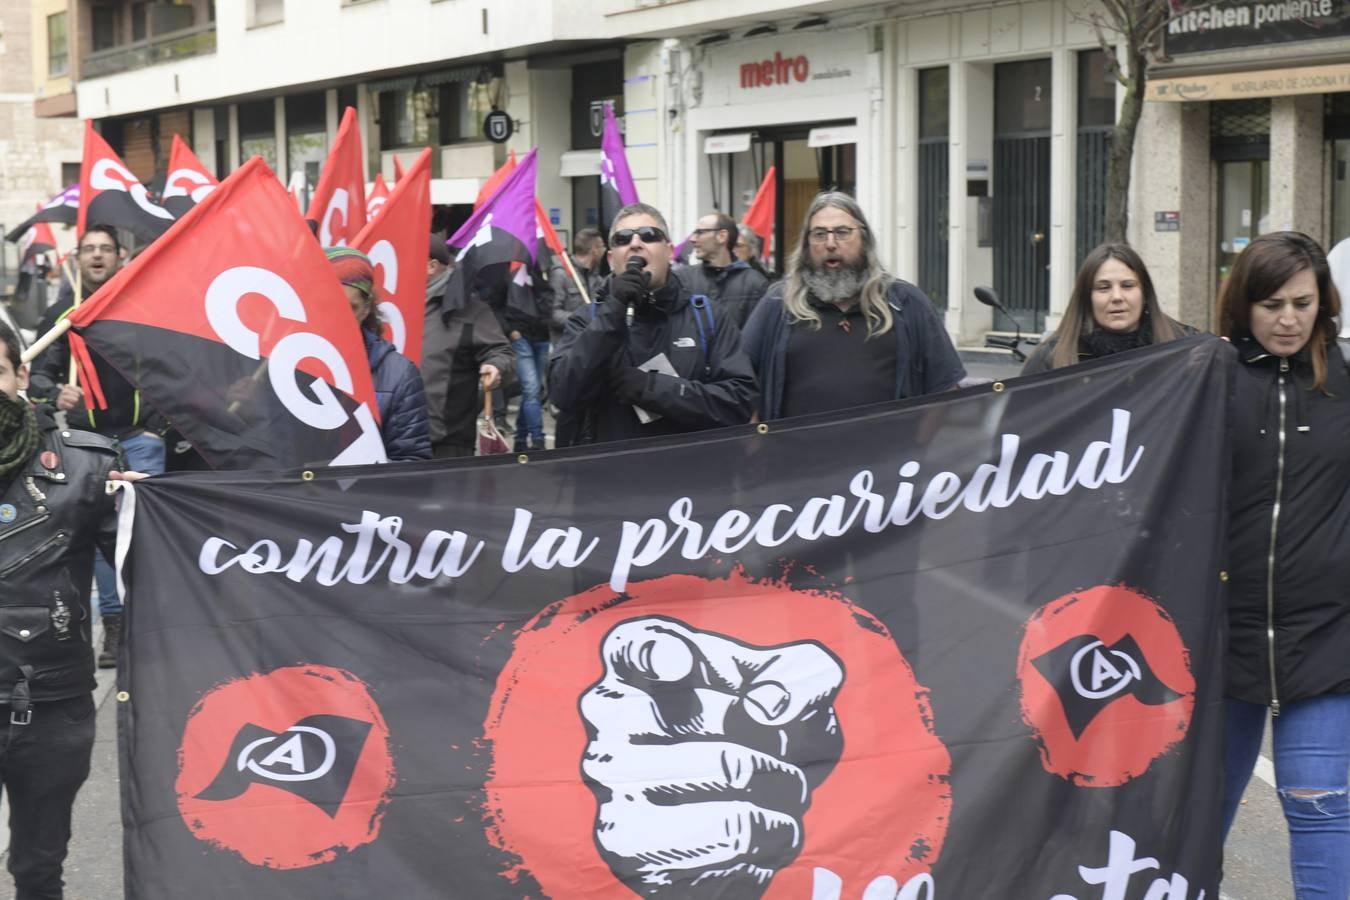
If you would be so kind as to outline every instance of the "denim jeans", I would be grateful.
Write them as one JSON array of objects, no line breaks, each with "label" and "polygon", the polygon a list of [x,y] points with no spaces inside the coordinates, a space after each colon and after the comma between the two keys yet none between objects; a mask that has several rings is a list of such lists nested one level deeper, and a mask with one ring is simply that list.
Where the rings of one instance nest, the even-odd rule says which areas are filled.
[{"label": "denim jeans", "polygon": [[[1329,694],[1287,704],[1273,720],[1272,739],[1277,790],[1289,828],[1292,876],[1297,900],[1342,900],[1350,896],[1350,807],[1347,800],[1347,782],[1350,777],[1350,694]],[[1266,706],[1230,699],[1226,701],[1226,767],[1224,809],[1224,837],[1228,834],[1259,753],[1267,715]]]},{"label": "denim jeans", "polygon": [[[163,438],[153,433],[143,432],[124,439],[119,442],[127,469],[148,474],[162,474],[165,470],[166,449]],[[98,607],[100,615],[117,615],[122,613],[122,603],[117,593],[115,571],[112,564],[104,559],[101,552],[96,552],[94,573],[98,594]]]},{"label": "denim jeans", "polygon": [[16,900],[58,900],[63,896],[62,870],[71,833],[72,810],[76,794],[88,776],[95,733],[95,708],[92,695],[85,694],[69,699],[32,704],[32,722],[22,726],[10,726],[10,706],[0,704],[0,774],[9,815],[10,837],[8,868],[16,884]]},{"label": "denim jeans", "polygon": [[547,370],[550,345],[547,341],[532,341],[521,337],[510,342],[516,356],[517,375],[521,386],[522,396],[515,429],[515,449],[523,449],[527,435],[534,449],[544,449],[543,413],[540,400],[542,380]]}]

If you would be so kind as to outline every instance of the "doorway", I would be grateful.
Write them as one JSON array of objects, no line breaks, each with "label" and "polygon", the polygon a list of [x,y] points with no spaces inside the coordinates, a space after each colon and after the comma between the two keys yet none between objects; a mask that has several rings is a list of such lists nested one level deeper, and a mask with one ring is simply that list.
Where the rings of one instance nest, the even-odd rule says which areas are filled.
[{"label": "doorway", "polygon": [[1043,331],[1049,306],[1050,147],[1052,68],[1050,59],[998,64],[995,68],[995,126],[993,172],[993,239],[994,287],[1021,329],[1035,333]]}]

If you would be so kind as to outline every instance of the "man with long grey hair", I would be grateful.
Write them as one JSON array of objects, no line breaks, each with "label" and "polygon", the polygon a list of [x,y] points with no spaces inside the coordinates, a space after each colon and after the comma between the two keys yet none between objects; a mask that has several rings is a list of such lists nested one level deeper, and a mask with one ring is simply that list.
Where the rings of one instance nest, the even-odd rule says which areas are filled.
[{"label": "man with long grey hair", "polygon": [[939,392],[954,388],[967,375],[932,303],[920,289],[889,274],[879,260],[875,237],[857,201],[840,191],[817,194],[807,211],[799,245],[790,256],[784,281],[772,286],[751,314],[741,343],[753,362],[761,387],[761,419],[771,420]]}]

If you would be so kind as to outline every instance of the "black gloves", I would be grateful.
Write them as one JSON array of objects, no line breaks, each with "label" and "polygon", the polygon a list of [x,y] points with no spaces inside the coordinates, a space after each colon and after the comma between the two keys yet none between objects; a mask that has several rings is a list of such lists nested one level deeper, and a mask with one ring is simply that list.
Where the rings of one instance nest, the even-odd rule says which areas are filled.
[{"label": "black gloves", "polygon": [[627,270],[616,274],[611,278],[609,293],[624,306],[640,307],[648,301],[648,286],[651,276],[649,272],[640,270],[636,271]]},{"label": "black gloves", "polygon": [[609,387],[613,396],[622,403],[630,405],[640,405],[643,390],[648,386],[649,374],[635,367],[621,367],[613,370],[610,376]]}]

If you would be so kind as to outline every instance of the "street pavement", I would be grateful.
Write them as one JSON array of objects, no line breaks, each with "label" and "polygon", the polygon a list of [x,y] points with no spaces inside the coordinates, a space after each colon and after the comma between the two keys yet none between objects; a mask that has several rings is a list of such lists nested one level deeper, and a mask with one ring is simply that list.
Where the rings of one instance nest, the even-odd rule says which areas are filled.
[{"label": "street pavement", "polygon": [[[95,697],[97,708],[97,730],[90,777],[82,789],[75,804],[72,842],[65,872],[67,900],[121,900],[123,893],[122,829],[119,790],[115,672],[100,669]],[[1274,789],[1268,738],[1226,848],[1225,879],[1219,900],[1294,900],[1289,874],[1287,836],[1279,801]],[[1009,358],[978,352],[961,353],[971,380],[999,380],[1014,376],[1020,367]],[[8,811],[0,800],[0,847],[8,846]],[[13,892],[7,874],[0,874],[0,896],[13,899]],[[551,416],[545,426],[551,430]],[[101,638],[101,625],[95,635]]]}]

